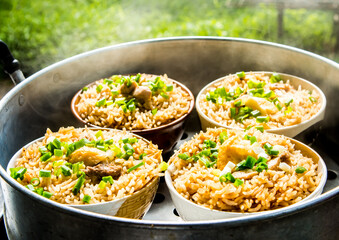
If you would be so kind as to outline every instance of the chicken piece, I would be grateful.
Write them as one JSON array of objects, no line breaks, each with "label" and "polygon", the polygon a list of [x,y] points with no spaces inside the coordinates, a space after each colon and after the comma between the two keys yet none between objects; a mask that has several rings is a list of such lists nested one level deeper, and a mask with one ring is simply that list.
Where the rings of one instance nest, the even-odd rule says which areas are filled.
[{"label": "chicken piece", "polygon": [[87,166],[84,170],[85,174],[90,177],[98,177],[111,176],[115,179],[116,179],[121,175],[122,167],[118,165],[108,164],[98,164],[98,165],[91,167],[92,166]]},{"label": "chicken piece", "polygon": [[144,104],[147,108],[150,108],[151,106],[151,101],[152,93],[150,89],[148,87],[144,86],[139,86],[137,87],[136,87],[133,93],[133,97],[135,97],[139,102]]},{"label": "chicken piece", "polygon": [[281,161],[280,157],[276,157],[278,158],[271,159],[271,160],[267,162],[268,169],[273,170],[275,170],[279,165]]},{"label": "chicken piece", "polygon": [[250,170],[245,170],[233,172],[232,174],[234,178],[244,179],[246,180],[250,179],[254,176],[258,174],[258,172],[256,171],[251,170],[249,169]]},{"label": "chicken piece", "polygon": [[254,110],[259,110],[262,115],[273,114],[277,113],[278,111],[277,107],[271,102],[267,100],[264,98],[254,97],[250,96],[246,96],[241,99],[245,106],[247,106],[253,109]]},{"label": "chicken piece", "polygon": [[219,148],[219,150],[217,162],[217,168],[221,170],[223,170],[227,163],[230,161],[236,164],[237,164],[248,157],[246,156],[256,156],[256,155],[251,146],[250,141],[242,139],[239,135],[239,137],[232,137],[226,140]]},{"label": "chicken piece", "polygon": [[109,150],[105,152],[100,150],[96,148],[85,146],[81,148],[76,150],[70,155],[69,160],[70,163],[74,163],[83,161],[86,166],[93,166],[103,162],[109,162],[113,160],[114,156],[113,151]]},{"label": "chicken piece", "polygon": [[137,82],[133,81],[125,81],[120,87],[120,93],[123,94],[129,94],[133,93],[133,92],[138,86]]}]

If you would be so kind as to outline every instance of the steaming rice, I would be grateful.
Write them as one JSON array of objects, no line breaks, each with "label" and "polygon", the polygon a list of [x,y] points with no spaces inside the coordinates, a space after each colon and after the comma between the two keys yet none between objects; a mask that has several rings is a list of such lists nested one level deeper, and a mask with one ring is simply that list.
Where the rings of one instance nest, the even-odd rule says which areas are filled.
[{"label": "steaming rice", "polygon": [[283,81],[278,74],[269,75],[262,73],[242,73],[226,76],[223,80],[218,82],[207,89],[206,93],[202,94],[198,103],[203,113],[211,119],[225,126],[244,129],[252,126],[261,127],[265,129],[273,129],[295,125],[309,119],[319,111],[321,106],[319,94],[315,91],[311,92],[300,87],[296,89],[291,85],[289,80]]},{"label": "steaming rice", "polygon": [[115,75],[109,78],[103,79],[96,81],[94,85],[84,89],[80,95],[80,100],[76,106],[78,112],[82,119],[89,123],[97,126],[131,130],[155,128],[173,121],[179,118],[188,112],[192,100],[189,94],[165,75],[161,76],[145,74],[138,74],[133,76],[127,76]]},{"label": "steaming rice", "polygon": [[44,139],[33,144],[23,150],[21,156],[17,159],[15,164],[16,168],[11,169],[11,176],[17,179],[17,181],[31,190],[60,203],[69,204],[99,203],[118,199],[132,194],[141,189],[154,178],[159,176],[161,171],[159,167],[161,160],[161,152],[156,146],[141,139],[138,139],[131,134],[124,131],[111,130],[109,131],[96,131],[88,129],[76,129],[70,127],[68,128],[62,128],[57,132],[53,132],[48,129]]},{"label": "steaming rice", "polygon": [[318,163],[314,163],[311,158],[302,155],[300,151],[295,149],[290,140],[283,136],[264,133],[253,129],[246,132],[238,130],[228,130],[220,128],[218,129],[209,129],[196,135],[189,141],[183,144],[180,149],[169,161],[169,168],[173,181],[174,188],[185,198],[199,205],[216,210],[238,212],[255,212],[275,209],[296,203],[305,198],[313,192],[319,184],[322,175],[317,173]]}]

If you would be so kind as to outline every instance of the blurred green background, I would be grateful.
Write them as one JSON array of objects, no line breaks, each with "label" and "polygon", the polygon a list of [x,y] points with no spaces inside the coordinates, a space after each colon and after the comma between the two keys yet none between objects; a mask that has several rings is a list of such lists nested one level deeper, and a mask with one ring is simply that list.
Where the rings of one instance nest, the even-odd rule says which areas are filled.
[{"label": "blurred green background", "polygon": [[[179,36],[210,36],[237,37],[255,39],[285,44],[310,51],[339,62],[339,54],[336,49],[336,38],[334,30],[333,20],[336,16],[333,10],[317,10],[305,8],[285,9],[283,19],[283,34],[278,36],[277,8],[275,4],[269,4],[245,5],[252,1],[232,0],[214,0],[210,1],[202,0],[159,0],[74,0],[70,1],[60,0],[29,1],[17,0],[0,0],[0,38],[8,44],[14,56],[21,62],[23,72],[27,76],[53,63],[82,52],[118,43],[151,38]],[[5,81],[7,77],[0,68],[0,81]],[[245,1],[244,5],[239,4]]]}]

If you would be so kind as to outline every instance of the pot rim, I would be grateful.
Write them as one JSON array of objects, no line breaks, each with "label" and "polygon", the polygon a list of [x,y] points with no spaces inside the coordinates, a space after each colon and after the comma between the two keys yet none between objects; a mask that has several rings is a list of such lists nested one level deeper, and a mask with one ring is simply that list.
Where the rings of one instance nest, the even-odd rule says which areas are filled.
[{"label": "pot rim", "polygon": [[[230,227],[242,224],[247,224],[256,222],[273,220],[280,217],[281,218],[287,215],[291,215],[297,212],[304,211],[317,205],[321,205],[335,197],[339,194],[339,186],[332,189],[311,200],[305,202],[297,206],[286,211],[278,211],[274,213],[264,213],[259,216],[251,216],[232,220],[226,219],[191,222],[181,222],[165,221],[145,220],[129,219],[93,213],[78,209],[74,209],[69,206],[63,206],[62,204],[51,202],[46,199],[40,199],[35,193],[27,192],[19,186],[20,184],[10,177],[1,164],[0,166],[0,175],[2,178],[2,184],[7,183],[16,190],[45,206],[51,207],[60,212],[71,215],[86,218],[97,221],[112,221],[123,226],[127,223],[140,228],[148,227],[168,229],[169,227],[183,229],[184,226],[188,229],[195,228],[214,228],[218,226],[226,226]],[[173,41],[224,41],[255,44],[278,48],[295,52],[315,58],[326,63],[339,70],[339,64],[331,60],[311,52],[297,48],[281,44],[258,40],[241,38],[221,37],[188,36],[182,37],[158,38],[134,41],[105,47],[82,53],[53,64],[43,69],[32,75],[9,91],[0,101],[0,109],[5,108],[7,102],[17,94],[23,88],[36,78],[46,74],[51,70],[69,63],[77,59],[86,57],[112,49],[127,48],[132,46]]]}]

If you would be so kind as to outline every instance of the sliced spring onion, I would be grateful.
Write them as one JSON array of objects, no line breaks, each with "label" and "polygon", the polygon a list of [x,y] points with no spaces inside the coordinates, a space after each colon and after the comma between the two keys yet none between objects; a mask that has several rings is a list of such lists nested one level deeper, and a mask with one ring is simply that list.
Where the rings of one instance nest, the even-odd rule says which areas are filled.
[{"label": "sliced spring onion", "polygon": [[254,166],[257,160],[253,157],[251,156],[247,156],[246,160],[244,160],[237,164],[236,171],[241,170],[248,169],[252,169]]},{"label": "sliced spring onion", "polygon": [[219,181],[222,182],[226,182],[230,181],[230,182],[234,183],[235,181],[236,180],[230,172],[227,173],[219,177]]},{"label": "sliced spring onion", "polygon": [[89,203],[91,198],[92,197],[88,195],[84,195],[83,200],[81,200],[85,203]]},{"label": "sliced spring onion", "polygon": [[97,138],[101,137],[103,133],[102,132],[101,130],[100,130],[96,132],[95,137]]},{"label": "sliced spring onion", "polygon": [[105,181],[101,180],[98,186],[100,189],[104,189],[105,188],[107,183]]},{"label": "sliced spring onion", "polygon": [[258,172],[262,172],[263,170],[267,170],[268,169],[268,165],[264,162],[259,162],[256,166],[255,170]]},{"label": "sliced spring onion", "polygon": [[281,104],[278,102],[276,105],[276,107],[278,108],[279,112],[282,108]]},{"label": "sliced spring onion", "polygon": [[169,95],[166,94],[162,92],[160,94],[163,98],[168,99],[169,99]]},{"label": "sliced spring onion", "polygon": [[107,183],[113,184],[114,182],[113,178],[111,177],[113,176],[104,176],[103,178],[102,176],[102,181],[103,181]]},{"label": "sliced spring onion", "polygon": [[293,102],[293,98],[289,99],[286,103],[285,101],[285,106],[287,107]]},{"label": "sliced spring onion", "polygon": [[85,175],[81,175],[78,179],[76,183],[72,189],[73,194],[76,195],[78,194],[81,188],[85,181]]},{"label": "sliced spring onion", "polygon": [[166,85],[166,90],[164,91],[169,92],[173,91],[173,85]]},{"label": "sliced spring onion", "polygon": [[46,162],[47,161],[52,157],[52,153],[48,152],[47,152],[41,156],[40,159],[42,162]]},{"label": "sliced spring onion", "polygon": [[301,166],[298,166],[295,170],[296,173],[300,174],[305,172],[306,170],[307,172],[307,169]]},{"label": "sliced spring onion", "polygon": [[185,153],[182,153],[178,154],[178,157],[183,160],[187,160],[191,157],[187,154]]},{"label": "sliced spring onion", "polygon": [[44,191],[42,187],[39,187],[37,188],[33,191],[39,194],[39,195],[43,195],[43,193]]},{"label": "sliced spring onion", "polygon": [[145,153],[143,153],[139,155],[139,160],[141,160],[148,154]]},{"label": "sliced spring onion", "polygon": [[256,121],[259,123],[268,122],[269,120],[269,116],[258,116],[257,118],[256,116]]},{"label": "sliced spring onion", "polygon": [[44,153],[48,152],[48,149],[44,146],[43,146],[39,148],[39,150],[41,154],[46,154]]},{"label": "sliced spring onion", "polygon": [[84,92],[88,90],[88,87],[83,87],[82,90]]},{"label": "sliced spring onion", "polygon": [[261,114],[259,110],[254,110],[249,113],[254,117],[256,117],[260,115]]},{"label": "sliced spring onion", "polygon": [[288,105],[287,110],[284,111],[284,113],[285,115],[291,113],[293,110],[291,106],[289,106]]},{"label": "sliced spring onion", "polygon": [[234,106],[236,107],[240,107],[242,105],[242,101],[241,100],[237,100],[239,101],[234,102]]},{"label": "sliced spring onion", "polygon": [[279,74],[277,73],[273,73],[270,78],[270,82],[272,83],[276,83],[281,81],[282,80]]},{"label": "sliced spring onion", "polygon": [[155,115],[157,113],[158,109],[156,108],[154,109],[152,109],[151,113],[152,111],[152,115]]},{"label": "sliced spring onion", "polygon": [[245,77],[245,72],[243,71],[239,72],[236,73],[239,78],[241,79]]},{"label": "sliced spring onion", "polygon": [[264,131],[264,127],[262,126],[257,126],[256,129],[263,133]]},{"label": "sliced spring onion", "polygon": [[96,89],[97,92],[101,92],[103,87],[101,84],[97,86]]},{"label": "sliced spring onion", "polygon": [[251,136],[249,140],[250,140],[251,145],[256,142],[257,142],[257,140],[255,136]]},{"label": "sliced spring onion", "polygon": [[24,177],[25,172],[26,174],[27,169],[22,167],[18,167],[16,168],[10,168],[10,172],[11,172],[10,176],[15,179],[20,178],[22,181]]},{"label": "sliced spring onion", "polygon": [[239,179],[235,179],[234,184],[236,187],[237,187],[243,184],[243,180]]},{"label": "sliced spring onion", "polygon": [[39,185],[40,183],[40,179],[38,178],[32,178],[30,182],[32,186],[33,185],[35,187]]},{"label": "sliced spring onion", "polygon": [[310,95],[309,100],[313,103],[317,102],[317,99],[311,96]]},{"label": "sliced spring onion", "polygon": [[51,177],[51,171],[49,170],[40,170],[39,175],[39,177],[47,177],[47,178]]},{"label": "sliced spring onion", "polygon": [[168,167],[168,164],[166,162],[162,161],[159,165],[160,172],[161,171],[166,171]]},{"label": "sliced spring onion", "polygon": [[143,161],[138,164],[128,169],[127,172],[129,173],[134,170],[144,165],[144,162]]},{"label": "sliced spring onion", "polygon": [[220,133],[219,136],[219,140],[221,144],[226,140],[228,139],[228,136],[226,131],[224,131]]},{"label": "sliced spring onion", "polygon": [[114,144],[113,143],[110,147],[113,151],[114,152],[116,157],[120,158],[123,154],[120,148],[118,147]]},{"label": "sliced spring onion", "polygon": [[42,196],[48,198],[48,199],[52,197],[53,194],[47,191],[43,191]]},{"label": "sliced spring onion", "polygon": [[60,149],[54,149],[54,155],[58,157],[62,157],[63,155],[63,151]]},{"label": "sliced spring onion", "polygon": [[100,99],[100,100],[96,102],[95,106],[97,107],[101,107],[106,105],[106,98],[104,98]]},{"label": "sliced spring onion", "polygon": [[64,165],[63,164],[60,168],[63,175],[66,176],[71,176],[72,175],[71,170],[68,166]]},{"label": "sliced spring onion", "polygon": [[231,118],[234,119],[236,115],[236,108],[230,108]]},{"label": "sliced spring onion", "polygon": [[27,186],[26,184],[26,188],[27,188],[32,191],[35,191],[35,189],[33,185],[32,184],[28,184]]}]

